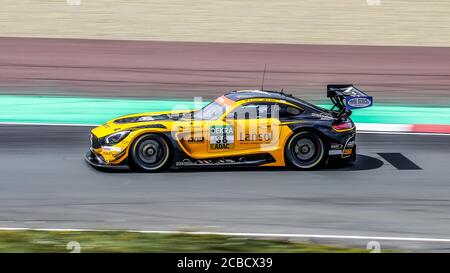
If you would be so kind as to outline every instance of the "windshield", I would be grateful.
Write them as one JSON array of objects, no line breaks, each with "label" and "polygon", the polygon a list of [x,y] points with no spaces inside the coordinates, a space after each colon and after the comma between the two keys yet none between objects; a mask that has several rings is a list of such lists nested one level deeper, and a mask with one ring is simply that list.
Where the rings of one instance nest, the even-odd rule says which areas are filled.
[{"label": "windshield", "polygon": [[216,120],[225,113],[226,109],[226,106],[214,101],[207,105],[201,109],[193,113],[193,115],[194,119],[203,120]]}]

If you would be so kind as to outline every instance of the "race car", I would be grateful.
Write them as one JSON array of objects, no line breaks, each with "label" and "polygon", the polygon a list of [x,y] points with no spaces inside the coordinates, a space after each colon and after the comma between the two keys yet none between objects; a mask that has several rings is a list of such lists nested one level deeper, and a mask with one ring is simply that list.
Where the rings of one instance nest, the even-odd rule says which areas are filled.
[{"label": "race car", "polygon": [[124,116],[114,119],[92,130],[90,136],[91,147],[85,157],[86,161],[97,168],[106,168],[133,169],[150,172],[155,172],[170,168],[230,166],[289,166],[299,169],[313,169],[333,160],[352,162],[356,160],[355,125],[350,118],[352,110],[372,106],[374,99],[352,85],[327,85],[327,94],[334,106],[328,110],[282,92],[262,90],[243,90],[230,92],[218,98],[200,109],[194,110],[141,113]]}]

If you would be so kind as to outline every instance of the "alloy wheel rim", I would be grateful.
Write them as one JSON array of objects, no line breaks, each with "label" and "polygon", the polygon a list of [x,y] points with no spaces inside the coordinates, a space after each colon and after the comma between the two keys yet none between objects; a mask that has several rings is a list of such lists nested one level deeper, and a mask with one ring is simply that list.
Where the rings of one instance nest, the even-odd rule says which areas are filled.
[{"label": "alloy wheel rim", "polygon": [[162,144],[157,141],[152,139],[149,139],[145,140],[139,145],[138,150],[138,155],[139,159],[143,161],[144,163],[152,165],[155,164],[159,163],[164,157],[164,150]]},{"label": "alloy wheel rim", "polygon": [[315,144],[312,140],[305,138],[303,138],[296,141],[294,147],[293,152],[297,159],[303,162],[309,162],[314,160],[317,156],[317,151],[318,149]]}]

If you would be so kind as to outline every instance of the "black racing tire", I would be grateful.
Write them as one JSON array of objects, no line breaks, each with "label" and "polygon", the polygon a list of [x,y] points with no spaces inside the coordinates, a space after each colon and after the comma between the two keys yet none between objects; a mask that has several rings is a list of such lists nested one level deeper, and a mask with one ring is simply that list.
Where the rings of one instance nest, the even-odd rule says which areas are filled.
[{"label": "black racing tire", "polygon": [[285,148],[285,158],[288,165],[297,169],[312,169],[320,166],[324,161],[326,157],[327,153],[326,146],[324,142],[321,137],[316,134],[312,132],[306,131],[300,131],[302,132],[297,132],[289,139]]},{"label": "black racing tire", "polygon": [[164,170],[168,165],[170,161],[171,153],[170,147],[165,138],[157,134],[146,134],[137,138],[132,144],[130,148],[130,155],[133,167],[138,170],[148,172],[156,172]]}]

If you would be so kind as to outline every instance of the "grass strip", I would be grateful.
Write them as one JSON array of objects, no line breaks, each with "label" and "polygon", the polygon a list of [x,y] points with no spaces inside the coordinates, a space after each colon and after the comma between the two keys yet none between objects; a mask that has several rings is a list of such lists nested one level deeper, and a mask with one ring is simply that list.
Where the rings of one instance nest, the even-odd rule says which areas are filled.
[{"label": "grass strip", "polygon": [[0,231],[0,252],[17,253],[67,253],[73,249],[67,247],[70,242],[76,242],[75,245],[79,244],[81,253],[108,252],[135,253],[148,252],[169,253],[176,252],[219,252],[251,252],[294,253],[367,253],[367,249],[338,246],[322,245],[309,242],[291,242],[286,240],[272,239],[264,239],[215,235],[198,235],[182,233],[171,234],[159,233],[148,233],[117,231],[52,231],[20,230],[18,231]]}]

